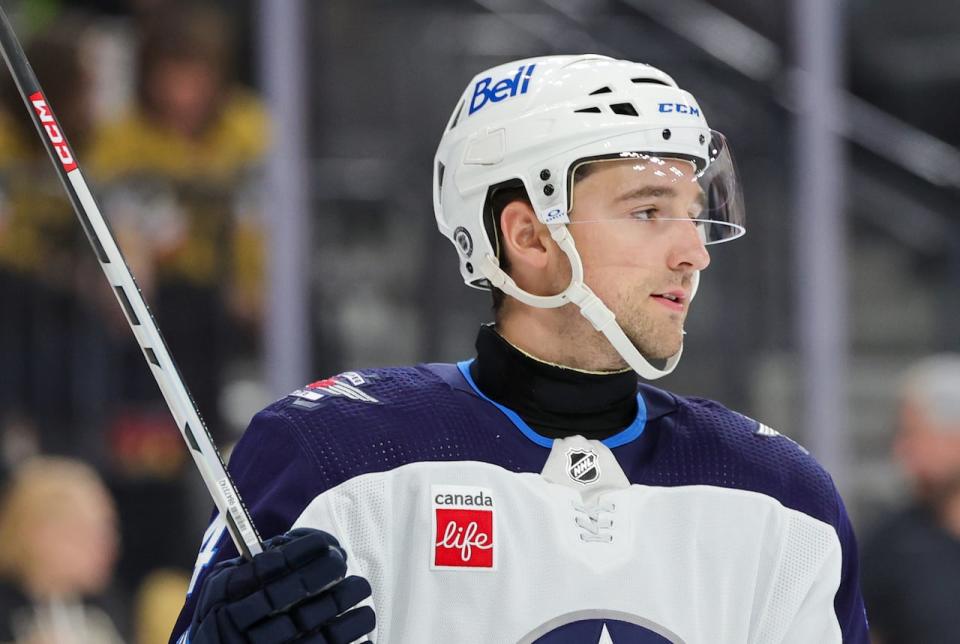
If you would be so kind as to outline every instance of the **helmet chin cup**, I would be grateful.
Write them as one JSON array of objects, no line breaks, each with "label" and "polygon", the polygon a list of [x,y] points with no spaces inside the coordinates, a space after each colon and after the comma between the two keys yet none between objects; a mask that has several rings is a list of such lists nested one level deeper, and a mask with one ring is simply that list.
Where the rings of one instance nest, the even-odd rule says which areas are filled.
[{"label": "helmet chin cup", "polygon": [[[492,285],[525,304],[540,308],[555,308],[571,303],[575,304],[583,315],[598,332],[602,333],[631,369],[644,379],[655,380],[667,375],[673,371],[681,358],[683,347],[667,359],[662,369],[656,367],[643,356],[616,321],[614,314],[603,302],[583,281],[583,265],[572,236],[564,224],[550,224],[549,229],[553,238],[568,258],[571,266],[571,281],[564,290],[557,294],[548,296],[535,295],[518,287],[514,280],[501,269],[496,259],[490,255],[485,255],[479,269]],[[699,277],[697,272],[694,277],[693,293],[695,293]]]}]

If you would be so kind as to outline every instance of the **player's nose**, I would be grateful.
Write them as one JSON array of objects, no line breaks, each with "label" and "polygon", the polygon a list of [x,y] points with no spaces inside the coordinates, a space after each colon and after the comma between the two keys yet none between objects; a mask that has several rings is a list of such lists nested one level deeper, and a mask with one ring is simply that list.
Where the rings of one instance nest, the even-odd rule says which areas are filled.
[{"label": "player's nose", "polygon": [[671,269],[678,269],[687,268],[698,271],[706,269],[710,262],[710,255],[706,248],[701,230],[694,222],[676,222],[680,225],[675,226],[670,255],[668,261]]}]

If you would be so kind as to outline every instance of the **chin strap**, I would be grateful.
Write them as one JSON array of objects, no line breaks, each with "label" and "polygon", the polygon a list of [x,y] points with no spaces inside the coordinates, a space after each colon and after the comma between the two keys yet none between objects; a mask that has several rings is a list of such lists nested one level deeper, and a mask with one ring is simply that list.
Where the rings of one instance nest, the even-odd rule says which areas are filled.
[{"label": "chin strap", "polygon": [[[502,270],[494,257],[486,255],[480,263],[480,270],[492,285],[522,302],[538,308],[556,308],[569,303],[574,303],[595,329],[603,334],[618,353],[637,374],[648,380],[654,380],[670,374],[679,362],[683,347],[667,359],[663,369],[658,369],[649,362],[629,339],[616,321],[614,313],[601,301],[583,281],[583,265],[572,236],[564,224],[548,224],[551,235],[570,260],[572,274],[571,281],[562,292],[549,296],[539,296],[520,289],[511,277]],[[698,272],[694,278],[692,294],[695,294],[699,279]]]}]

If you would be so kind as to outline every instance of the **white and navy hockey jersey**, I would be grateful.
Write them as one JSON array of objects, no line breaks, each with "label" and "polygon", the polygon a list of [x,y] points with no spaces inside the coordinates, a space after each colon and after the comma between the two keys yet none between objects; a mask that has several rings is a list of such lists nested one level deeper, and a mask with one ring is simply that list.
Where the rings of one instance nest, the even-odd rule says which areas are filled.
[{"label": "white and navy hockey jersey", "polygon": [[[352,372],[312,384],[259,412],[235,449],[229,468],[264,538],[303,525],[334,533],[348,553],[349,572],[370,580],[378,625],[371,638],[379,644],[574,644],[677,643],[693,644],[868,643],[867,626],[859,588],[856,546],[845,508],[828,474],[799,446],[765,426],[705,399],[682,398],[642,383],[637,389],[638,415],[628,428],[600,442],[577,437],[553,440],[539,435],[516,414],[485,397],[472,382],[468,362]],[[206,533],[191,588],[196,591],[213,563],[237,555],[218,517]],[[171,641],[186,630],[198,592],[191,592]]]}]

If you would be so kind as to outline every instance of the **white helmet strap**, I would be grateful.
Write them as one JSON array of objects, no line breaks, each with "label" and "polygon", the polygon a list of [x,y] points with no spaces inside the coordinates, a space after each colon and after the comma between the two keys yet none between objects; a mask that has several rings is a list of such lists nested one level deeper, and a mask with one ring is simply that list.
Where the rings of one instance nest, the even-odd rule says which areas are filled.
[{"label": "white helmet strap", "polygon": [[[679,362],[683,347],[667,359],[663,368],[659,369],[649,362],[629,339],[616,321],[614,313],[601,301],[583,281],[583,265],[572,236],[564,224],[547,224],[552,237],[569,259],[571,267],[571,281],[562,292],[549,296],[534,295],[518,287],[514,280],[501,269],[497,260],[492,255],[485,255],[479,266],[481,272],[493,286],[524,303],[539,308],[556,308],[569,303],[574,303],[595,329],[604,335],[618,353],[636,373],[648,380],[654,380],[670,374]],[[696,292],[699,274],[695,274],[692,292]]]}]

